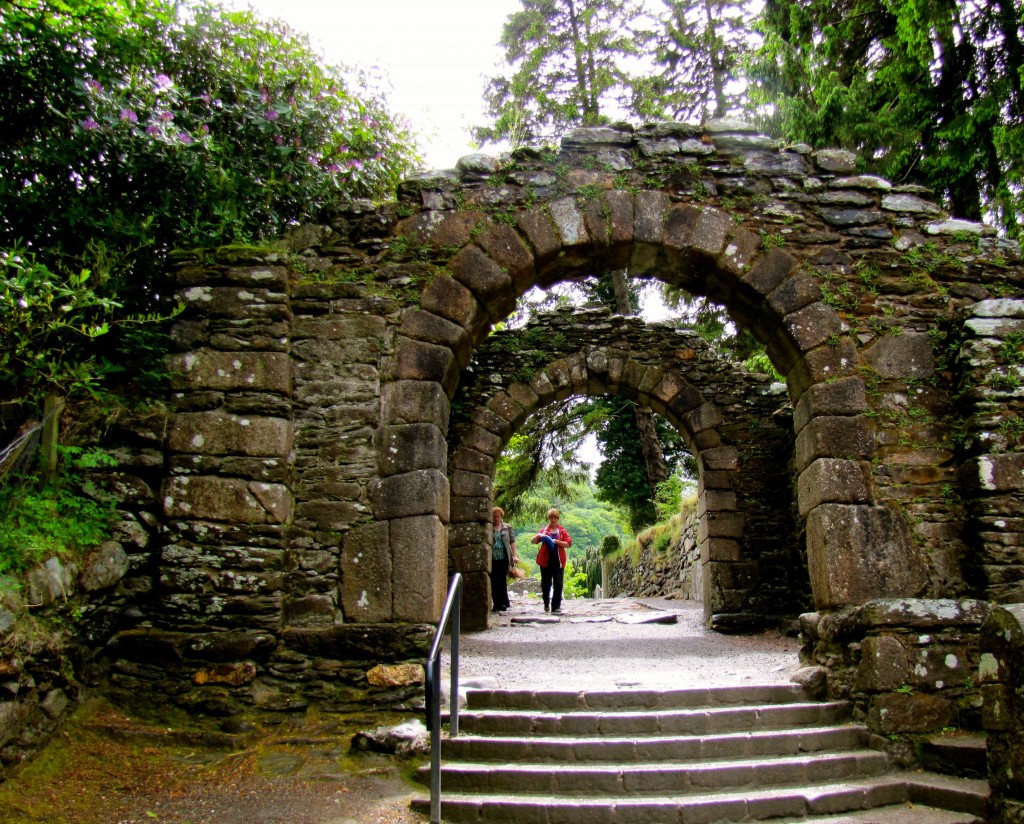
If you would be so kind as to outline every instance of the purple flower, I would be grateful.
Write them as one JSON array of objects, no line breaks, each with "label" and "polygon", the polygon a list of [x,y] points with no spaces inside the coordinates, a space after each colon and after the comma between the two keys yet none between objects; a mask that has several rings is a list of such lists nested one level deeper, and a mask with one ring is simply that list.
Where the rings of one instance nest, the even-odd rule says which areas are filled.
[{"label": "purple flower", "polygon": [[333,173],[337,173],[341,171],[340,165],[336,163],[331,163],[326,167],[328,171]]},{"label": "purple flower", "polygon": [[160,130],[158,126],[154,124],[150,124],[146,129],[146,133],[151,136],[157,136],[160,134]]},{"label": "purple flower", "polygon": [[82,129],[88,131],[94,130],[99,128],[99,123],[92,118],[87,116],[80,124]]},{"label": "purple flower", "polygon": [[275,135],[273,139],[276,145],[282,145],[284,141],[283,137],[280,135]]},{"label": "purple flower", "polygon": [[265,90],[261,91],[260,99],[263,104],[269,103],[271,99],[269,93]]},{"label": "purple flower", "polygon": [[126,108],[122,108],[120,111],[120,120],[132,123],[138,123],[138,116],[133,110]]},{"label": "purple flower", "polygon": [[172,112],[165,111],[160,113],[159,117],[161,121],[165,123],[173,121],[174,117]]},{"label": "purple flower", "polygon": [[90,79],[85,81],[85,86],[88,90],[93,91],[98,93],[102,93],[103,89],[102,85],[98,81],[94,79]]},{"label": "purple flower", "polygon": [[203,135],[207,135],[210,131],[210,127],[205,123],[200,125],[199,130]]},{"label": "purple flower", "polygon": [[278,120],[280,114],[274,109],[268,109],[265,114],[265,119],[272,122]]},{"label": "purple flower", "polygon": [[154,79],[154,86],[158,93],[166,89],[170,88],[173,82],[169,76],[163,73],[159,73]]},{"label": "purple flower", "polygon": [[191,144],[194,142],[192,136],[186,132],[179,132],[177,137],[179,142],[185,145]]},{"label": "purple flower", "polygon": [[207,93],[203,93],[201,96],[201,100],[206,104],[209,105],[212,100],[211,96]]}]

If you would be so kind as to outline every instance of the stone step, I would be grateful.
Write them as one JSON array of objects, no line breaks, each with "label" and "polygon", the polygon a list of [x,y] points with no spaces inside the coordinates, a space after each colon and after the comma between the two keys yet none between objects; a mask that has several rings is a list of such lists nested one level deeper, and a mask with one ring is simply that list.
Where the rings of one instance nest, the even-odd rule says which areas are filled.
[{"label": "stone step", "polygon": [[772,824],[985,824],[985,819],[967,813],[957,812],[916,804],[908,803],[822,817],[774,819]]},{"label": "stone step", "polygon": [[983,734],[958,733],[956,734],[934,736],[925,740],[921,746],[920,757],[922,766],[929,771],[971,778],[987,778],[987,740]]},{"label": "stone step", "polygon": [[917,771],[903,774],[907,782],[910,795],[909,801],[972,814],[985,819],[990,812],[990,788],[987,780],[967,778],[939,774],[927,771]]},{"label": "stone step", "polygon": [[466,706],[468,710],[491,709],[521,709],[562,711],[641,710],[654,710],[796,703],[805,703],[809,699],[803,688],[797,685],[768,685],[670,690],[566,691],[531,691],[525,690],[471,689],[466,691]]},{"label": "stone step", "polygon": [[862,725],[842,725],[697,736],[599,737],[595,738],[478,736],[464,735],[443,741],[443,756],[450,760],[502,761],[569,764],[617,761],[704,760],[791,755],[822,751],[864,748],[868,732]]},{"label": "stone step", "polygon": [[[860,779],[879,775],[887,770],[889,763],[885,754],[869,750],[755,759],[680,763],[665,761],[646,763],[572,764],[536,764],[462,762],[443,766],[441,780],[445,793],[480,793],[492,795],[542,795],[564,797],[607,796],[619,800],[651,795],[703,794],[741,788],[764,789]],[[429,781],[429,767],[424,767],[421,774],[421,780]]]},{"label": "stone step", "polygon": [[[798,819],[903,804],[910,800],[906,782],[896,774],[871,778],[792,788],[752,789],[691,795],[664,795],[640,797],[599,796],[575,797],[544,795],[473,794],[443,791],[441,813],[445,822],[487,822],[491,824],[671,824],[710,824],[714,822],[742,822],[786,817]],[[413,799],[414,810],[429,811],[429,799]]]},{"label": "stone step", "polygon": [[467,711],[460,714],[460,729],[472,734],[516,736],[560,735],[564,736],[709,735],[733,732],[829,725],[839,723],[847,718],[850,709],[845,702],[799,703],[650,711],[625,710],[620,712],[580,710],[564,712],[540,712],[528,709]]}]

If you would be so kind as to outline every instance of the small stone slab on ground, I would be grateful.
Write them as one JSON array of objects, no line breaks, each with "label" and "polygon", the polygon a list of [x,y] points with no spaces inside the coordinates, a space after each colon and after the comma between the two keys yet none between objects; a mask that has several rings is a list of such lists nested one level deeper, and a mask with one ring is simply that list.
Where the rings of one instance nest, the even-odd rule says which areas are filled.
[{"label": "small stone slab on ground", "polygon": [[561,622],[559,616],[546,615],[539,615],[514,616],[510,619],[512,624],[556,624]]},{"label": "small stone slab on ground", "polygon": [[604,623],[614,620],[612,616],[606,615],[595,615],[593,616],[586,616],[571,618],[569,619],[569,623]]},{"label": "small stone slab on ground", "polygon": [[654,613],[629,613],[615,616],[614,620],[619,623],[628,624],[674,624],[678,622],[678,617],[676,613],[662,612],[656,612]]}]

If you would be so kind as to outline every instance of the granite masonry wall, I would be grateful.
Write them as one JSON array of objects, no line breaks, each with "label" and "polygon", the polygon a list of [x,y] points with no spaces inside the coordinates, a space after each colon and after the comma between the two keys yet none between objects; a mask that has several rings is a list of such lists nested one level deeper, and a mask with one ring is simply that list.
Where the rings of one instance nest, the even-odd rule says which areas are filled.
[{"label": "granite masonry wall", "polygon": [[[395,202],[340,204],[319,225],[295,227],[274,249],[223,248],[178,256],[179,294],[188,309],[175,328],[177,386],[167,433],[157,539],[149,543],[152,591],[110,647],[111,676],[126,695],[165,694],[177,707],[231,717],[251,708],[267,712],[415,704],[419,685],[371,682],[373,668],[420,660],[438,618],[451,569],[467,575],[467,628],[486,626],[486,513],[495,456],[530,412],[574,394],[621,392],[646,403],[677,426],[696,456],[700,475],[696,538],[707,617],[794,612],[809,605],[807,656],[830,667],[830,690],[860,695],[868,723],[884,730],[874,707],[883,695],[903,695],[857,650],[896,643],[926,671],[945,661],[949,620],[962,628],[963,661],[978,659],[977,622],[992,603],[1021,600],[1020,330],[1024,317],[1024,271],[1018,246],[984,225],[953,219],[923,190],[858,173],[858,159],[849,152],[784,145],[740,123],[720,121],[698,127],[674,123],[575,130],[554,149],[523,148],[506,157],[468,156],[453,169],[415,176],[401,185]],[[488,367],[503,379],[483,394],[476,365],[496,346],[488,337],[526,291],[626,267],[634,278],[657,279],[724,305],[733,321],[759,338],[786,384],[781,398],[685,338],[620,318],[580,316],[566,347],[537,348],[532,373]],[[978,685],[929,673],[917,677],[948,706],[975,702]],[[753,422],[770,422],[770,438],[751,437]],[[867,608],[856,620],[830,618]],[[789,401],[791,421],[774,413]]]}]

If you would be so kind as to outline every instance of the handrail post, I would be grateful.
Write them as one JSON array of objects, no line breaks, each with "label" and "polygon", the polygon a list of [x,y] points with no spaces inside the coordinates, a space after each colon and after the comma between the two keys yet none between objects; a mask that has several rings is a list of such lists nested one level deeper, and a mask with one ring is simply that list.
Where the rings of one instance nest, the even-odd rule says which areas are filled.
[{"label": "handrail post", "polygon": [[450,676],[450,734],[453,738],[459,735],[459,695],[458,691],[459,679],[459,651],[461,627],[461,609],[462,591],[460,586],[456,592],[454,607],[451,622],[451,653]]},{"label": "handrail post", "polygon": [[461,628],[462,575],[455,573],[452,578],[440,620],[425,664],[426,712],[431,745],[430,786],[430,824],[441,824],[440,786],[441,782],[441,711],[440,702],[441,666],[441,644],[446,627],[450,625],[452,638],[451,651],[450,720],[450,733],[454,738],[458,733],[458,700],[459,639]]}]

